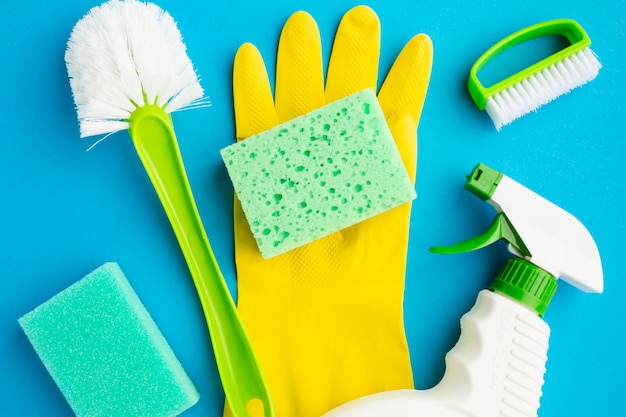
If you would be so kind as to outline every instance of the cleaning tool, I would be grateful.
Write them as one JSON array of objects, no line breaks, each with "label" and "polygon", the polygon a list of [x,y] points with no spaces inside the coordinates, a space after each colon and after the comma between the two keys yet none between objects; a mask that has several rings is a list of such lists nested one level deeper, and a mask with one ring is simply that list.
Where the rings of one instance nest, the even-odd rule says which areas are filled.
[{"label": "cleaning tool", "polygon": [[202,305],[210,332],[219,372],[228,402],[237,416],[249,416],[248,405],[256,410],[262,406],[264,416],[272,415],[272,407],[262,374],[212,251],[193,198],[176,139],[170,111],[197,104],[203,93],[175,23],[170,15],[155,5],[132,0],[118,1],[114,0],[94,8],[77,23],[70,37],[65,58],[79,118],[82,137],[128,128],[135,148],[164,207],[188,265]]},{"label": "cleaning tool", "polygon": [[176,416],[198,402],[199,394],[170,347],[128,281],[118,264],[110,262],[103,265],[22,317],[18,321],[45,366],[77,416],[92,417],[100,416],[153,417]]},{"label": "cleaning tool", "polygon": [[482,235],[450,247],[435,247],[430,250],[436,253],[459,253],[478,249],[501,239],[507,240],[509,251],[516,256],[507,260],[488,290],[481,290],[474,306],[461,320],[461,336],[456,345],[446,356],[446,372],[441,382],[432,389],[423,391],[401,390],[377,394],[348,403],[325,415],[325,417],[378,416],[385,414],[397,417],[429,416],[456,417],[537,416],[544,379],[550,328],[542,318],[557,288],[557,277],[586,292],[599,293],[603,292],[603,276],[601,262],[597,247],[591,235],[578,219],[509,177],[480,163],[468,177],[465,188],[494,207],[498,213],[491,227]]},{"label": "cleaning tool", "polygon": [[416,195],[373,90],[365,89],[223,149],[222,154],[236,193],[263,256],[269,258],[323,237],[414,199]]},{"label": "cleaning tool", "polygon": [[[480,110],[486,110],[498,130],[502,127],[575,88],[593,80],[599,72],[601,65],[595,54],[590,48],[591,42],[589,37],[577,21],[569,19],[558,19],[532,25],[508,36],[489,48],[472,66],[468,82],[469,93]],[[560,36],[567,39],[569,46],[489,87],[484,87],[478,79],[477,73],[493,59],[518,44],[545,36]]]},{"label": "cleaning tool", "polygon": [[[266,260],[262,257],[238,198],[234,199],[235,255],[238,278],[238,309],[264,371],[273,398],[277,417],[316,417],[348,400],[384,390],[414,387],[403,319],[403,293],[411,202],[404,204],[305,245]],[[369,7],[359,6],[348,11],[339,22],[324,84],[320,33],[315,20],[305,12],[297,12],[288,19],[281,33],[278,47],[274,100],[265,64],[257,48],[249,43],[242,44],[235,57],[233,78],[235,118],[237,138],[246,142],[247,138],[365,89],[376,91],[380,42],[380,21]],[[378,94],[378,100],[411,182],[415,180],[417,153],[416,131],[429,80],[432,60],[432,43],[427,35],[417,35],[407,43],[396,59]]]}]

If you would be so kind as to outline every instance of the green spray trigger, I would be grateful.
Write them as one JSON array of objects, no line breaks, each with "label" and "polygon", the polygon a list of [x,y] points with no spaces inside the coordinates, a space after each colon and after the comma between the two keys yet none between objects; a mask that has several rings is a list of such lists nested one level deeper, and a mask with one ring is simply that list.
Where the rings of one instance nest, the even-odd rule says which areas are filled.
[{"label": "green spray trigger", "polygon": [[492,244],[501,239],[503,239],[512,246],[523,256],[531,256],[530,252],[509,220],[504,213],[499,213],[486,231],[479,235],[451,246],[435,246],[430,248],[429,252],[440,254],[456,254],[469,252],[483,248]]}]

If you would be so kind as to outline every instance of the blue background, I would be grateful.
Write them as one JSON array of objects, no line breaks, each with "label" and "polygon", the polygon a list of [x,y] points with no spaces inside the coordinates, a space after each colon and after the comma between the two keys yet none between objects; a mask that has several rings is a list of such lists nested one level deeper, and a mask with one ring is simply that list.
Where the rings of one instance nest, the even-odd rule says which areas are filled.
[{"label": "blue background", "polygon": [[[445,257],[428,253],[429,246],[452,243],[479,233],[489,225],[495,211],[462,189],[464,177],[479,160],[501,171],[577,216],[594,235],[602,257],[606,283],[604,295],[584,294],[563,282],[545,317],[553,330],[540,416],[626,415],[624,400],[625,282],[622,268],[626,205],[626,81],[626,2],[440,0],[436,2],[373,0],[366,3],[378,13],[382,25],[381,80],[406,40],[423,31],[432,37],[435,52],[432,78],[419,129],[418,199],[413,207],[405,303],[406,329],[410,344],[416,389],[434,386],[444,371],[444,356],[459,337],[459,320],[508,256],[503,243],[475,253]],[[62,55],[72,26],[98,1],[63,1],[4,2],[0,19],[0,114],[3,136],[0,142],[0,261],[0,414],[4,416],[68,416],[72,412],[18,326],[16,319],[108,260],[118,262],[200,391],[202,400],[184,416],[220,416],[223,397],[201,309],[190,277],[166,217],[125,132],[112,136],[88,153],[91,139],[81,141]],[[273,74],[277,38],[284,22],[296,10],[308,10],[319,24],[326,61],[339,18],[358,1],[251,1],[223,2],[164,0],[157,3],[176,18],[212,107],[175,114],[175,125],[191,183],[210,240],[232,292],[236,290],[232,234],[232,189],[217,151],[234,140],[231,81],[232,61],[238,45],[249,40],[258,46]],[[604,66],[597,79],[497,132],[486,114],[477,110],[464,87],[470,67],[477,57],[497,40],[529,24],[560,17],[576,18],[587,31]],[[526,54],[512,52],[509,60],[499,60],[504,67]],[[548,50],[559,46],[546,42],[539,46]]]}]

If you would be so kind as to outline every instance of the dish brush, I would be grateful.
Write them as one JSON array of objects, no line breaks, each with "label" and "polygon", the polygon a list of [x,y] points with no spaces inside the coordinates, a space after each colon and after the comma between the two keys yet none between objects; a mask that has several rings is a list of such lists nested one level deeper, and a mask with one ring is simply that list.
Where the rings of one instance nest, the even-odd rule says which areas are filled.
[{"label": "dish brush", "polygon": [[262,415],[266,417],[273,415],[272,403],[262,374],[247,336],[213,253],[199,215],[186,174],[174,131],[171,112],[204,104],[203,92],[177,26],[171,16],[154,4],[130,0],[113,0],[94,8],[75,25],[68,42],[65,58],[79,121],[81,137],[108,134],[127,129],[137,152],[167,214],[187,263],[200,298],[210,333],[216,360],[227,401],[235,416]]}]

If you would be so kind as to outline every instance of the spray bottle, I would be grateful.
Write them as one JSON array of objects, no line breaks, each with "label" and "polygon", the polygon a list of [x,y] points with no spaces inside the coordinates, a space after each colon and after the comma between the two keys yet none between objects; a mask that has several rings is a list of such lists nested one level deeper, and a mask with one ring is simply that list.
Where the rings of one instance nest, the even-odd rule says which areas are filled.
[{"label": "spray bottle", "polygon": [[373,394],[347,403],[327,413],[324,417],[372,417],[376,416],[413,417],[495,417],[507,416],[524,417],[537,416],[545,371],[550,329],[543,316],[557,287],[557,277],[586,292],[602,293],[603,289],[603,276],[600,258],[596,244],[588,231],[575,217],[507,176],[479,163],[468,177],[465,188],[494,207],[498,213],[489,229],[479,236],[453,246],[431,248],[432,252],[450,254],[476,250],[502,239],[508,242],[508,249],[515,256],[507,260],[488,290],[481,290],[473,308],[461,318],[461,335],[458,342],[446,356],[446,370],[443,378],[435,387],[428,390],[400,390]]}]

